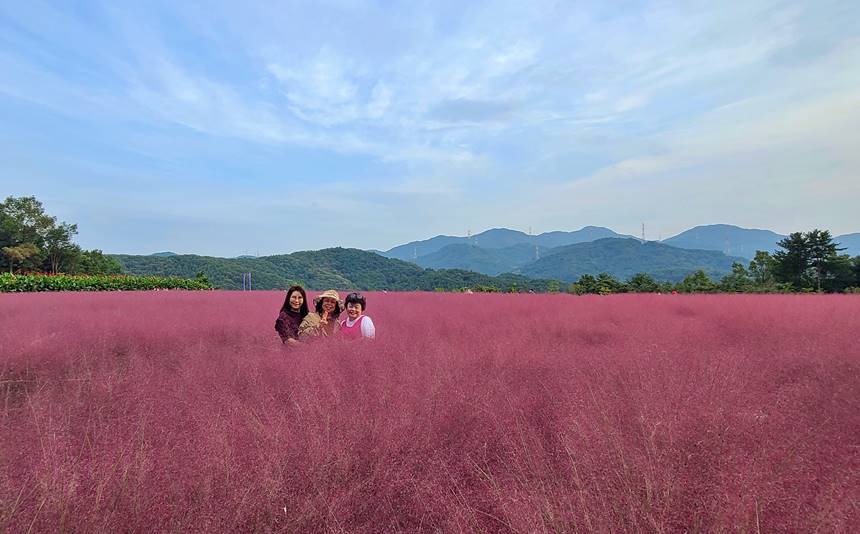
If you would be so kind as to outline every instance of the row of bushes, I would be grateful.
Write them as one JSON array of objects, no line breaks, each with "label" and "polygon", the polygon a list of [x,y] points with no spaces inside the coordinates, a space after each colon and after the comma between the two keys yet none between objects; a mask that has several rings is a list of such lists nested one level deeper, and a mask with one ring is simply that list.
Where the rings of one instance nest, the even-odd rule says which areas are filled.
[{"label": "row of bushes", "polygon": [[[578,295],[593,294],[607,295],[621,293],[806,293],[815,291],[810,288],[797,288],[788,283],[775,281],[773,277],[751,276],[737,263],[732,272],[718,280],[713,280],[701,269],[687,275],[683,280],[676,283],[656,280],[646,273],[638,273],[626,281],[617,279],[608,273],[601,273],[595,276],[588,274],[583,275],[575,282],[563,289],[561,283],[556,280],[549,280],[545,291],[551,293],[565,292]],[[486,285],[479,285],[453,290],[457,292],[468,292],[521,293],[524,289],[514,284],[505,289]],[[850,287],[842,288],[843,293],[860,294],[860,287]],[[442,288],[436,288],[437,292],[447,291]]]},{"label": "row of bushes", "polygon": [[172,289],[197,290],[212,289],[211,283],[203,276],[192,279],[173,277],[117,275],[84,275],[20,274],[2,273],[0,277],[0,292],[31,292],[54,291],[106,291]]}]

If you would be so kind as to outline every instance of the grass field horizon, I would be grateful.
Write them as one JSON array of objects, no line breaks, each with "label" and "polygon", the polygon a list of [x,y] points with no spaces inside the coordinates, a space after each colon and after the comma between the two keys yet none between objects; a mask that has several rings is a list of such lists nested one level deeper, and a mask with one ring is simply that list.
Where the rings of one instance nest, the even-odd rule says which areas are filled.
[{"label": "grass field horizon", "polygon": [[377,341],[357,343],[328,340],[293,348],[282,346],[273,326],[284,292],[163,292],[0,294],[0,531],[402,531],[485,532],[855,531],[860,523],[860,352],[856,337],[860,297],[843,295],[634,295],[367,293],[369,314],[377,325]]}]

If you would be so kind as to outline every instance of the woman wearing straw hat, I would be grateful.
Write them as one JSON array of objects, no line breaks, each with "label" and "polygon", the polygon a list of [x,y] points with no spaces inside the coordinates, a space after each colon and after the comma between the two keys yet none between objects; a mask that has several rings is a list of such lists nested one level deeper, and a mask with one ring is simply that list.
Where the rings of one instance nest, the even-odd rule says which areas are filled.
[{"label": "woman wearing straw hat", "polygon": [[335,334],[339,328],[338,319],[343,309],[338,293],[334,290],[326,290],[314,299],[314,312],[308,313],[302,321],[299,327],[299,338],[312,337],[327,337]]}]

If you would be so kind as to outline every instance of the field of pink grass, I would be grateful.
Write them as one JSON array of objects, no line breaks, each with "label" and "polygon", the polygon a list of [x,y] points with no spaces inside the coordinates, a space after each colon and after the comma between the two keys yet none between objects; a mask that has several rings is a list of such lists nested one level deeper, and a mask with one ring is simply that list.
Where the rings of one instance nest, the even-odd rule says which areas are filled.
[{"label": "field of pink grass", "polygon": [[860,298],[848,296],[658,295],[593,296],[396,293],[369,293],[367,311],[377,324],[378,340],[367,343],[320,342],[292,349],[282,346],[272,326],[284,294],[279,292],[0,294],[0,532],[119,531],[580,532],[856,532],[860,524]]}]

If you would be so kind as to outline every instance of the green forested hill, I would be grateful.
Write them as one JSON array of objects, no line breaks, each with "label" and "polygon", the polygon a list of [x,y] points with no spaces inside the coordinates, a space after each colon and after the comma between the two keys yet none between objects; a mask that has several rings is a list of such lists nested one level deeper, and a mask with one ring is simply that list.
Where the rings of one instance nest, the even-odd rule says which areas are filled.
[{"label": "green forested hill", "polygon": [[731,271],[733,262],[745,262],[742,258],[728,256],[718,251],[683,249],[654,242],[641,242],[635,239],[606,238],[586,243],[581,243],[552,249],[551,254],[523,267],[520,271],[527,276],[552,278],[568,282],[575,281],[584,274],[608,273],[619,279],[627,279],[638,273],[646,273],[660,281],[678,282],[691,272],[701,269],[710,276],[717,278]]},{"label": "green forested hill", "polygon": [[251,271],[253,289],[284,289],[295,282],[312,289],[333,288],[371,290],[432,290],[439,288],[448,290],[479,286],[486,286],[506,290],[513,286],[522,289],[547,290],[548,280],[533,280],[524,276],[507,274],[495,277],[467,271],[448,269],[424,269],[414,264],[355,249],[331,248],[317,251],[304,251],[291,254],[251,258],[222,258],[192,255],[158,256],[114,255],[127,273],[192,277],[202,271],[216,287],[227,289],[242,289],[242,273]]},{"label": "green forested hill", "polygon": [[537,254],[542,256],[552,249],[524,243],[502,248],[485,248],[470,244],[454,244],[448,245],[435,252],[419,257],[413,261],[424,268],[451,268],[468,270],[491,275],[512,272],[535,260]]}]

